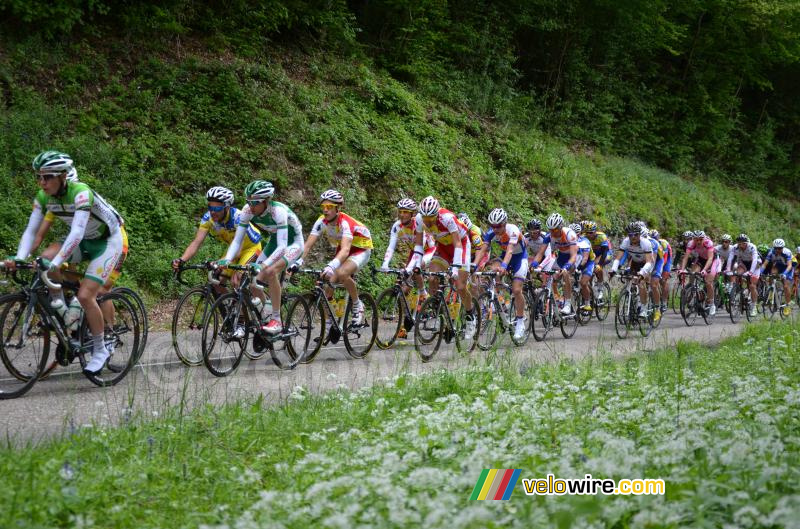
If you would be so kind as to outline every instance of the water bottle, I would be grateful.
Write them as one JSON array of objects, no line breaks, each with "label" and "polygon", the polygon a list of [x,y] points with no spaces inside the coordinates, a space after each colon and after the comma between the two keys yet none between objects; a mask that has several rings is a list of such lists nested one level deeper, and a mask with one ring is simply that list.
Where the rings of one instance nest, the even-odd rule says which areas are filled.
[{"label": "water bottle", "polygon": [[259,315],[260,318],[263,312],[264,303],[257,297],[253,297],[251,300]]},{"label": "water bottle", "polygon": [[65,325],[69,331],[74,331],[78,329],[82,313],[82,308],[78,299],[75,295],[70,302],[64,318]]},{"label": "water bottle", "polygon": [[51,301],[50,305],[60,317],[63,321],[65,317],[67,310],[64,300],[60,299],[55,299]]}]

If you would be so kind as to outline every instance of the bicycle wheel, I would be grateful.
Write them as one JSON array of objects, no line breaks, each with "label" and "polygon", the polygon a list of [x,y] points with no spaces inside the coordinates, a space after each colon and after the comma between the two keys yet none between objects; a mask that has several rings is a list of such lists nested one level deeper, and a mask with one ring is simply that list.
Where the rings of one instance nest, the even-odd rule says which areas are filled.
[{"label": "bicycle wheel", "polygon": [[325,335],[327,321],[330,317],[325,306],[324,296],[310,295],[303,295],[309,307],[309,315],[307,319],[307,324],[309,328],[310,337],[310,341],[308,349],[301,362],[305,364],[311,363],[316,357],[320,351],[327,337]]},{"label": "bicycle wheel", "polygon": [[599,300],[595,293],[593,291],[592,301],[595,311],[595,315],[598,321],[603,321],[607,318],[610,311],[611,303],[611,290],[610,285],[606,282],[603,283],[595,287],[596,291],[601,295]]},{"label": "bicycle wheel", "polygon": [[[515,339],[514,336],[516,321],[517,314],[513,302],[509,308],[508,316],[508,320],[510,323],[510,330],[513,343],[518,346],[524,345],[529,339],[531,332],[531,326],[525,322],[523,336],[519,339]],[[523,318],[530,319],[532,312],[532,302],[529,296],[525,290],[522,291],[523,301]]]},{"label": "bicycle wheel", "polygon": [[[97,386],[104,387],[115,385],[125,378],[129,371],[139,361],[142,332],[139,319],[138,310],[125,294],[118,292],[113,291],[98,298],[98,303],[105,303],[110,302],[113,306],[113,323],[105,322],[105,343],[111,354],[105,365],[104,369],[95,374],[84,373],[87,378]],[[82,368],[89,362],[92,349],[91,334],[88,325],[88,321],[84,318],[80,329],[81,347],[76,351]]]},{"label": "bicycle wheel", "polygon": [[647,301],[645,306],[647,307],[647,315],[644,317],[637,315],[637,319],[639,331],[641,336],[646,337],[650,334],[654,326],[653,319],[653,312],[654,310],[649,301]]},{"label": "bicycle wheel", "polygon": [[568,339],[573,337],[579,324],[578,317],[579,307],[574,306],[570,314],[566,315],[561,314],[560,319],[560,329],[563,337]]},{"label": "bicycle wheel", "polygon": [[393,345],[398,336],[400,329],[404,322],[403,313],[403,302],[401,301],[402,291],[396,287],[389,287],[380,293],[376,301],[377,312],[378,316],[378,325],[376,335],[376,345],[381,349],[388,349]]},{"label": "bicycle wheel", "polygon": [[34,305],[29,305],[29,297],[20,293],[0,296],[0,359],[0,400],[20,397],[29,391],[47,366],[50,346],[50,332]]},{"label": "bicycle wheel", "polygon": [[615,317],[614,321],[616,334],[621,339],[627,338],[630,329],[628,320],[631,312],[631,295],[630,291],[626,290],[621,292],[615,310]]},{"label": "bicycle wheel", "polygon": [[[207,313],[203,323],[202,338],[202,345],[203,361],[207,368],[214,376],[221,377],[230,375],[238,366],[242,359],[248,340],[247,317],[245,308],[239,301],[237,293],[230,292],[218,297]],[[241,339],[235,337],[236,330],[244,327],[244,335]]]},{"label": "bicycle wheel", "polygon": [[185,293],[178,302],[172,320],[172,344],[177,356],[184,365],[191,367],[203,365],[202,346],[202,330],[205,317],[214,301],[208,296],[206,287],[196,287]]},{"label": "bicycle wheel", "polygon": [[376,303],[374,297],[367,292],[359,292],[358,298],[363,305],[364,310],[361,322],[357,323],[353,321],[353,305],[352,301],[348,300],[344,319],[346,327],[344,334],[344,341],[347,352],[352,357],[357,359],[364,358],[369,352],[375,342],[378,324],[378,313]]},{"label": "bicycle wheel", "polygon": [[743,307],[742,303],[743,299],[742,293],[738,284],[734,284],[729,293],[729,301],[727,304],[727,309],[731,322],[735,324],[740,321],[742,314]]},{"label": "bicycle wheel", "polygon": [[490,350],[496,341],[498,333],[498,328],[501,324],[502,319],[498,308],[494,302],[491,293],[485,292],[478,298],[477,302],[483,324],[480,329],[478,340],[478,346],[482,351]]},{"label": "bicycle wheel", "polygon": [[444,313],[446,307],[442,299],[439,295],[433,295],[423,303],[415,318],[414,337],[415,349],[423,362],[428,362],[433,359],[439,348],[442,340],[443,332],[446,322],[446,317]]},{"label": "bicycle wheel", "polygon": [[467,311],[462,301],[458,317],[453,323],[455,335],[456,348],[459,353],[467,353],[471,352],[476,348],[481,329],[481,313],[475,306],[475,301],[473,298],[473,312],[475,331],[470,339],[466,337]]},{"label": "bicycle wheel", "polygon": [[554,325],[555,319],[555,301],[546,289],[541,289],[535,297],[534,306],[535,314],[531,324],[534,337],[536,341],[543,341]]},{"label": "bicycle wheel", "polygon": [[120,293],[127,297],[130,302],[136,309],[136,313],[138,318],[141,331],[140,345],[139,350],[137,353],[137,360],[140,359],[145,349],[149,334],[149,319],[144,302],[139,294],[135,291],[127,287],[114,287],[112,291]]},{"label": "bicycle wheel", "polygon": [[684,288],[680,297],[681,301],[680,311],[686,325],[690,327],[693,326],[698,315],[697,311],[698,307],[697,290],[691,286],[684,287]]},{"label": "bicycle wheel", "polygon": [[311,340],[311,328],[309,324],[310,313],[307,302],[302,296],[284,294],[281,308],[283,327],[281,333],[269,348],[272,361],[279,369],[286,370],[294,369],[303,358],[307,351]]}]

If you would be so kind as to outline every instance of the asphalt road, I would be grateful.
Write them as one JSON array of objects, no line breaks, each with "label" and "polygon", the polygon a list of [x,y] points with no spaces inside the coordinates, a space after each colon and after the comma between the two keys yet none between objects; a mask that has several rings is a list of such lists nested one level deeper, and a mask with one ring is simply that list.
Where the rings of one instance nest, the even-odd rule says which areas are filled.
[{"label": "asphalt road", "polygon": [[681,339],[711,344],[739,332],[742,325],[734,325],[721,313],[710,327],[701,323],[690,328],[670,311],[658,329],[645,339],[633,334],[626,340],[617,339],[613,324],[613,314],[602,324],[594,321],[587,327],[579,327],[573,339],[565,340],[557,328],[542,342],[535,342],[532,337],[523,347],[501,346],[497,353],[488,353],[477,350],[468,355],[460,355],[444,345],[432,362],[422,363],[414,351],[413,342],[399,345],[389,350],[373,349],[365,359],[351,359],[341,344],[323,349],[313,363],[288,372],[277,369],[267,355],[258,361],[244,359],[236,372],[226,378],[215,378],[203,367],[187,368],[176,357],[172,347],[170,333],[151,332],[141,364],[118,385],[109,389],[93,386],[75,367],[57,369],[48,379],[38,382],[28,394],[18,399],[0,401],[0,434],[15,441],[39,440],[80,428],[117,425],[135,415],[157,416],[172,406],[182,405],[188,408],[209,403],[218,405],[261,394],[266,402],[283,402],[296,386],[303,386],[311,392],[318,393],[345,387],[355,389],[371,385],[404,372],[418,373],[485,363],[488,356],[510,358],[518,365],[559,360],[563,358],[578,358],[602,351],[618,356],[637,350],[650,350],[672,346]]}]

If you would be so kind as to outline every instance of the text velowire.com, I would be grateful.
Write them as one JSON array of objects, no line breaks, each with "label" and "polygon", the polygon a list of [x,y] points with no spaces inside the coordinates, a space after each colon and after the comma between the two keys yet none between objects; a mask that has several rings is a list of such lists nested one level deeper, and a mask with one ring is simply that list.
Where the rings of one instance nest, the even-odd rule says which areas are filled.
[{"label": "text velowire.com", "polygon": [[593,478],[590,474],[586,474],[584,478],[576,479],[567,479],[555,478],[553,474],[548,474],[546,478],[540,479],[523,479],[522,484],[526,495],[595,495],[599,494],[610,495],[665,495],[665,484],[663,479],[621,479],[617,481],[610,479],[603,479]]}]

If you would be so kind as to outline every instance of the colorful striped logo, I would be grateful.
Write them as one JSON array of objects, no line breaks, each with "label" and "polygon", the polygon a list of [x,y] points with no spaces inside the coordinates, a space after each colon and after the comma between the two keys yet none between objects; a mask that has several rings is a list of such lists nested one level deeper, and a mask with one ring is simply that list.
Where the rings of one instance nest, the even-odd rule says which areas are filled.
[{"label": "colorful striped logo", "polygon": [[483,469],[469,500],[508,500],[511,495],[518,480],[521,470],[519,469]]}]

